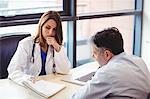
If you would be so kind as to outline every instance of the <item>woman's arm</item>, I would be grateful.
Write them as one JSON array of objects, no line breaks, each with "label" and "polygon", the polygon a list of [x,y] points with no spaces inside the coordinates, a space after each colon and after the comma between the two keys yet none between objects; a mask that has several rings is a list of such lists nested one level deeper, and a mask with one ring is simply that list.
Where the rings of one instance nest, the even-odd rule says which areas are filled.
[{"label": "woman's arm", "polygon": [[25,46],[27,46],[22,42],[20,41],[16,51],[13,57],[12,58],[10,63],[8,67],[8,71],[9,75],[8,78],[20,84],[23,83],[21,82],[28,79],[32,76],[30,75],[25,74],[25,69],[28,70],[27,65],[28,54],[24,47]]},{"label": "woman's arm", "polygon": [[59,52],[56,52],[55,50],[55,55],[54,59],[55,57],[56,71],[57,73],[66,74],[68,74],[71,67],[72,67],[70,62],[65,52],[65,50],[63,46],[62,46]]}]

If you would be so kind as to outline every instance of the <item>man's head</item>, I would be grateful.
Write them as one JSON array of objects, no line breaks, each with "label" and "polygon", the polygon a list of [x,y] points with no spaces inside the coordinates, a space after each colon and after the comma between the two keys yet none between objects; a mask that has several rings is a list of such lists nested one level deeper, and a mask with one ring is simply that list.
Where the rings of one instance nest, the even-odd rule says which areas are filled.
[{"label": "man's head", "polygon": [[122,52],[124,52],[123,45],[123,39],[120,32],[119,31],[116,27],[111,27],[113,28],[108,28],[96,33],[93,37],[92,35],[91,43],[92,41],[93,56],[99,63],[102,66],[106,64],[107,64],[108,61],[115,55],[117,55],[121,53]]}]

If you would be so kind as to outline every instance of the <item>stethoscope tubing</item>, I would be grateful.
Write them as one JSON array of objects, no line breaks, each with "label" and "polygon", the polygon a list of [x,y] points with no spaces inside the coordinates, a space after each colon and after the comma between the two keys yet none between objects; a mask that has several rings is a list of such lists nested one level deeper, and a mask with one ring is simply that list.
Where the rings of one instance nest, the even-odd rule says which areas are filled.
[{"label": "stethoscope tubing", "polygon": [[[56,68],[55,70],[56,67],[54,59],[54,49],[52,45],[52,47],[53,59],[53,69],[52,70],[55,75],[56,72]],[[32,48],[32,53],[31,62],[34,63],[34,57],[35,45],[35,41]]]}]

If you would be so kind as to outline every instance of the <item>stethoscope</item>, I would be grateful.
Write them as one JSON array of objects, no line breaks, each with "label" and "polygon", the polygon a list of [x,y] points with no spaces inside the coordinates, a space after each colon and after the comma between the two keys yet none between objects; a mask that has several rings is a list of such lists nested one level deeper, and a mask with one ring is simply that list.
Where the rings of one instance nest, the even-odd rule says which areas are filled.
[{"label": "stethoscope", "polygon": [[[52,57],[53,66],[52,71],[55,75],[56,71],[56,67],[54,59],[54,48],[52,47],[53,59]],[[35,43],[34,41],[32,49],[32,53],[31,56],[32,54],[31,58],[31,62],[34,63],[34,55],[35,47]]]}]

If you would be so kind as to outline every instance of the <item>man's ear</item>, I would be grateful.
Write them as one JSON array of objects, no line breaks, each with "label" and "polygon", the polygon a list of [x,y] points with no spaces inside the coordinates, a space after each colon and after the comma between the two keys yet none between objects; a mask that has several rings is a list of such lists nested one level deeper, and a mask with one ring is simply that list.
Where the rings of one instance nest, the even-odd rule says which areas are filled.
[{"label": "man's ear", "polygon": [[113,53],[111,51],[107,50],[105,50],[104,55],[104,57],[107,62],[113,57]]}]

